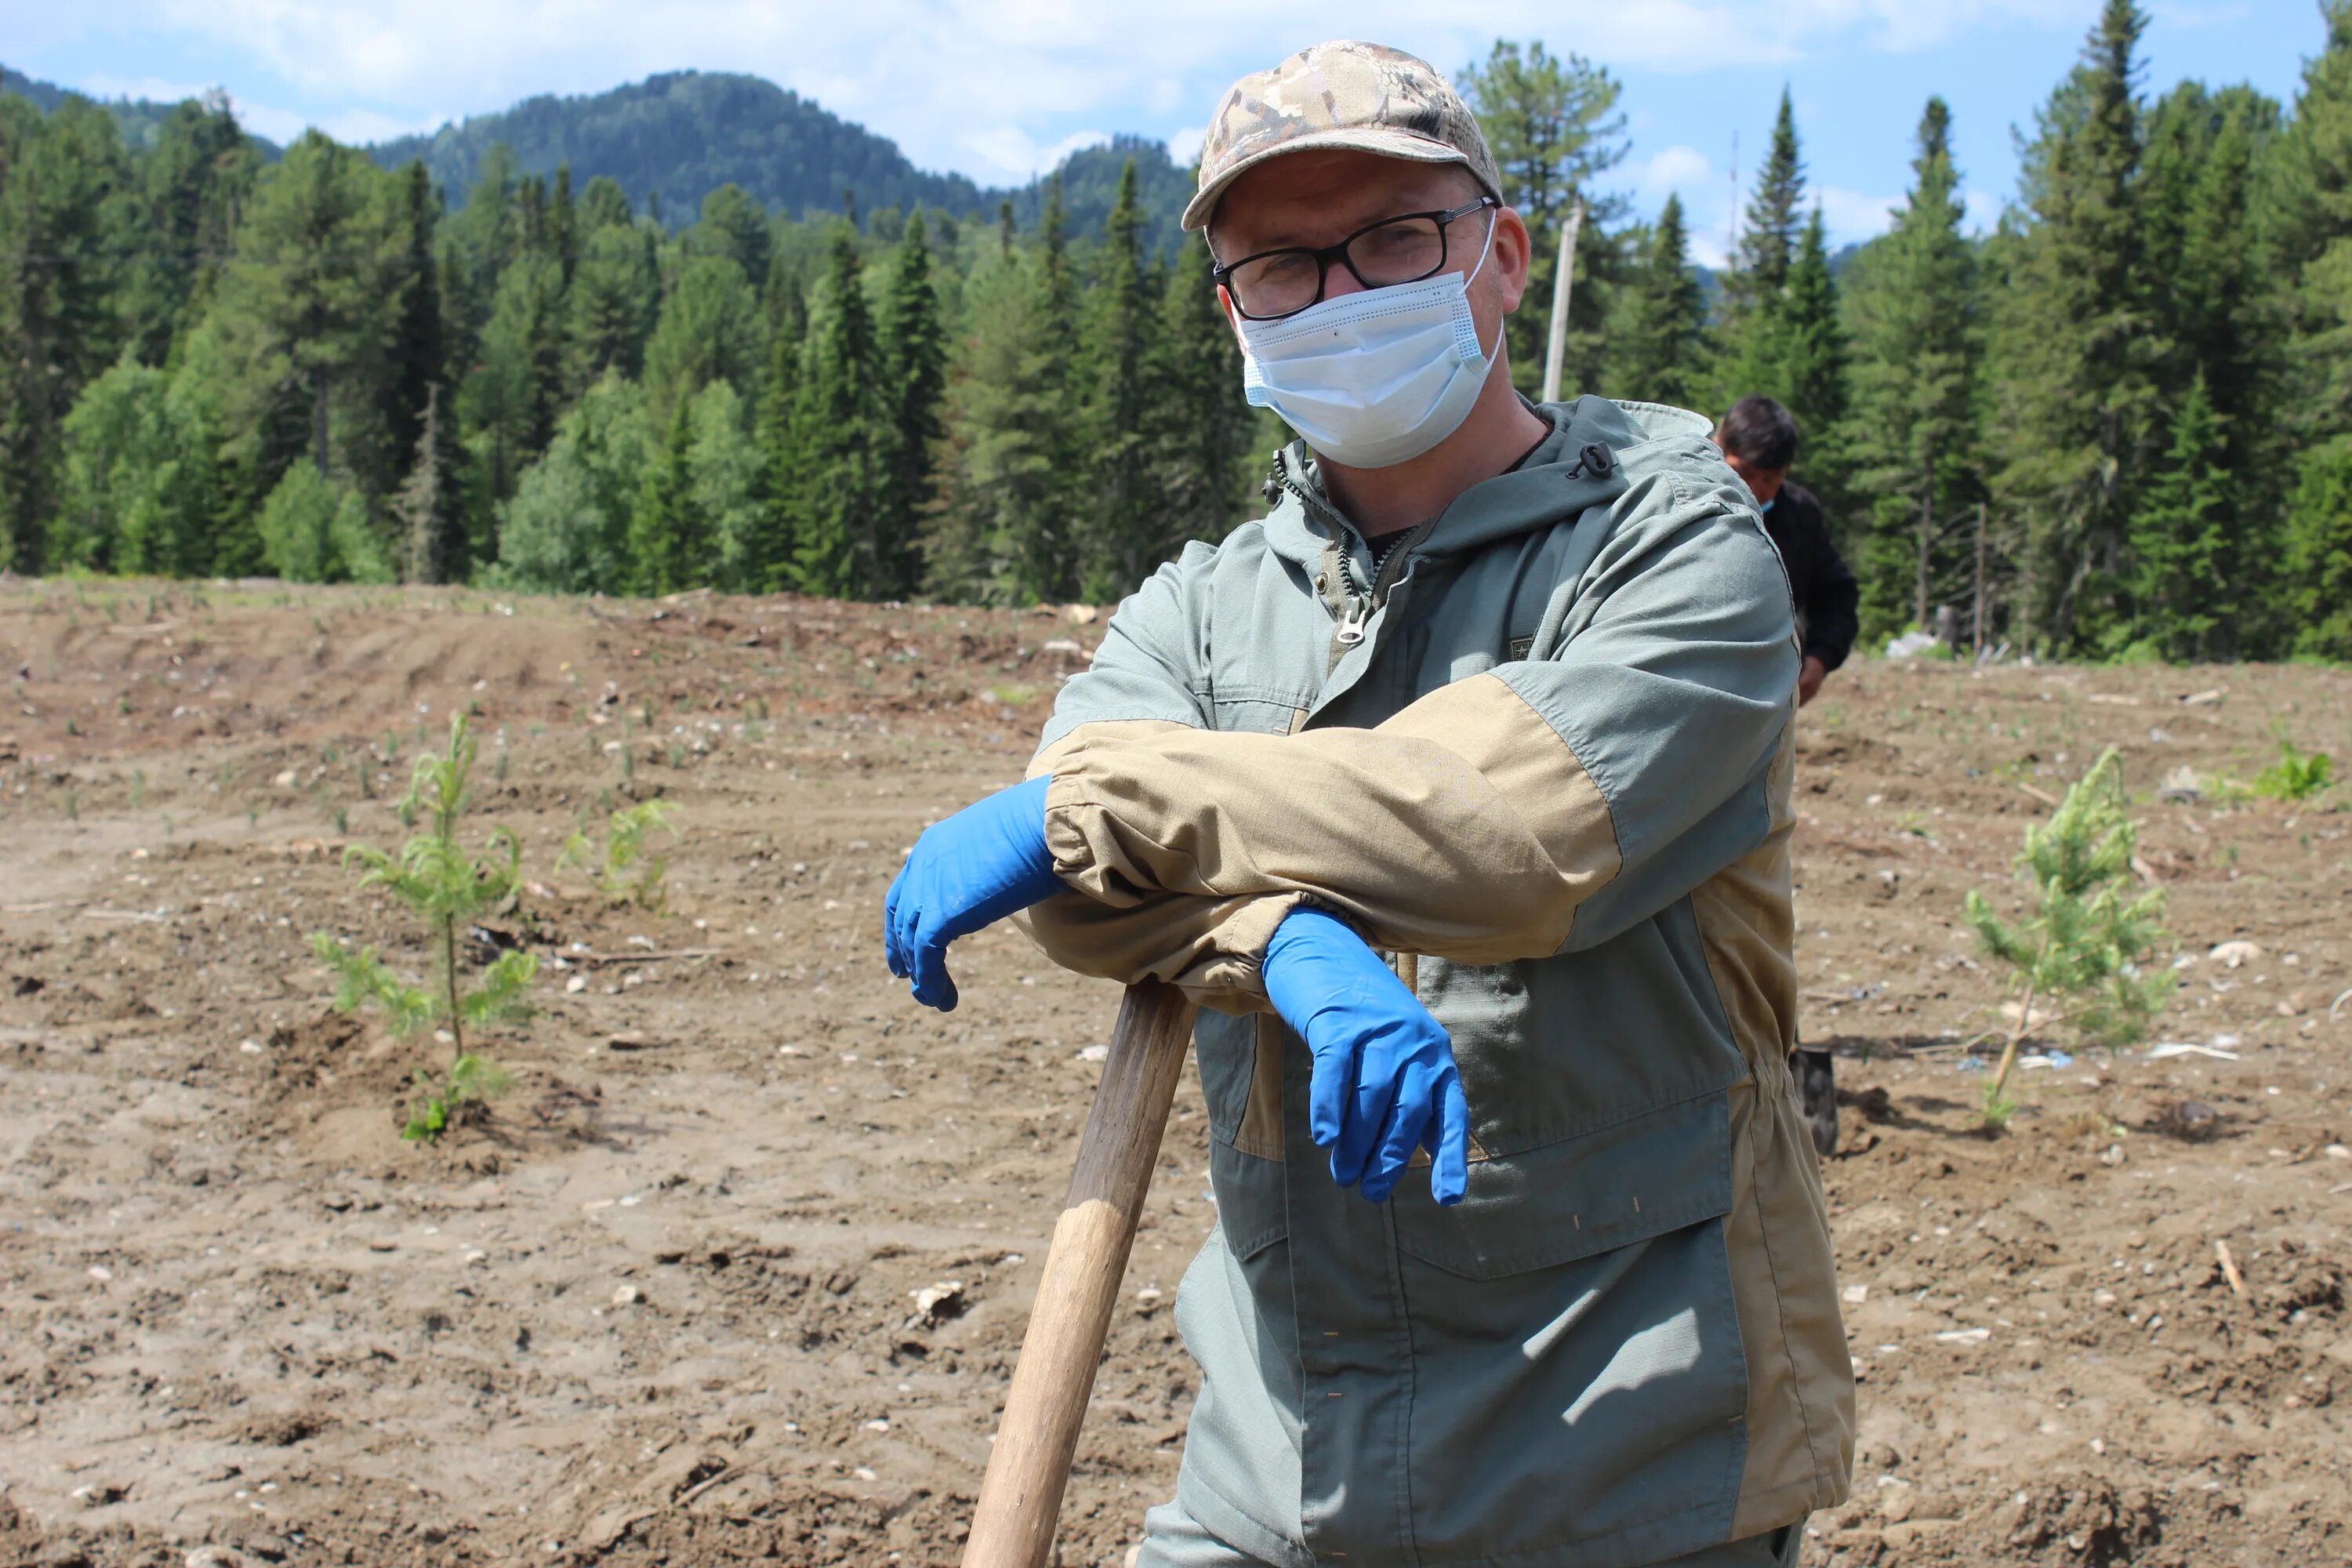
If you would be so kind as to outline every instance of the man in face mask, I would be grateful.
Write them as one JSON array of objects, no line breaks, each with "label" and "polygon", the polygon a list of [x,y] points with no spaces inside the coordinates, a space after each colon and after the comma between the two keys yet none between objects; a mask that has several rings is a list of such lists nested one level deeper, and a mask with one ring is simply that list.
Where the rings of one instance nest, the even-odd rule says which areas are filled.
[{"label": "man in face mask", "polygon": [[925,831],[885,905],[886,955],[922,1003],[951,1008],[949,943],[1016,912],[1052,957],[1089,975],[1175,983],[1204,1005],[1196,1037],[1220,1221],[1180,1289],[1176,1320],[1202,1373],[1174,1500],[1146,1516],[1148,1568],[1628,1565],[1742,1568],[1794,1563],[1805,1515],[1847,1495],[1853,1407],[1821,1190],[1788,1068],[1795,1005],[1788,844],[1797,650],[1787,580],[1753,507],[1693,414],[1591,398],[1538,407],[1512,390],[1501,331],[1525,285],[1529,245],[1475,120],[1436,70],[1391,48],[1335,42],[1236,83],[1213,120],[1186,229],[1208,229],[1221,295],[1245,353],[1245,388],[1302,437],[1273,459],[1267,516],[1162,568],[1119,607],[1091,668],[1066,685],[1026,782]]}]

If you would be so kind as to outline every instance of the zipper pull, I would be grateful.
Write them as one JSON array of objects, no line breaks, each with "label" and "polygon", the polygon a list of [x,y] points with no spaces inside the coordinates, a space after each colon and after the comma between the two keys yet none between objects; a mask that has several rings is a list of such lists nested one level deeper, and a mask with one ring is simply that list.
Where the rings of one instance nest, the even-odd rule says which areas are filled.
[{"label": "zipper pull", "polygon": [[1350,647],[1364,641],[1370,609],[1370,598],[1349,595],[1345,602],[1345,611],[1335,638],[1337,645],[1343,647]]}]

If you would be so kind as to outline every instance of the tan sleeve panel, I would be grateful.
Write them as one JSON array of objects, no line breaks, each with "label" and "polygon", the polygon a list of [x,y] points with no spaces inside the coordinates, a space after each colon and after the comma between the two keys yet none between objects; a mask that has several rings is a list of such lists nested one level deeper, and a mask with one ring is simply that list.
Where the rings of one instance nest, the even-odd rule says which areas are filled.
[{"label": "tan sleeve panel", "polygon": [[1192,727],[1166,721],[1143,720],[1139,721],[1104,721],[1083,725],[1034,754],[1024,773],[1024,781],[1056,772],[1059,763],[1074,751],[1084,747],[1090,740],[1104,738],[1143,740],[1159,735],[1187,732]]},{"label": "tan sleeve panel", "polygon": [[1377,947],[1485,964],[1553,953],[1566,941],[1579,906],[1616,875],[1622,860],[1603,795],[1560,735],[1504,682],[1489,675],[1453,684],[1417,701],[1375,729],[1326,729],[1279,736],[1129,724],[1082,726],[1052,750],[1046,830],[1058,871],[1076,888],[1109,905],[1134,905],[1168,891],[1221,900],[1254,894],[1308,894],[1353,921]]},{"label": "tan sleeve panel", "polygon": [[1748,1375],[1748,1454],[1733,1525],[1735,1538],[1759,1534],[1845,1500],[1850,1489],[1855,1425],[1851,1359],[1839,1311],[1833,1257],[1818,1167],[1788,1061],[1795,1042],[1796,998],[1790,849],[1794,743],[1786,738],[1768,777],[1771,830],[1764,843],[1694,891],[1693,903],[1709,969],[1753,1080],[1732,1092],[1734,1201],[1725,1237]]},{"label": "tan sleeve panel", "polygon": [[1281,921],[1307,900],[1301,895],[1216,899],[1163,895],[1118,908],[1076,892],[1055,897],[1013,918],[1053,961],[1077,973],[1129,984],[1149,978],[1178,985],[1199,1005],[1238,1016],[1267,1010],[1261,971],[1263,955]]},{"label": "tan sleeve panel", "polygon": [[1790,804],[1794,756],[1793,741],[1786,739],[1766,779],[1771,826],[1763,843],[1693,890],[1693,908],[1710,972],[1736,1040],[1752,1068],[1784,1058],[1796,1046],[1797,976],[1793,957],[1792,875],[1790,841],[1794,821]]},{"label": "tan sleeve panel", "polygon": [[1817,1164],[1786,1058],[1761,1065],[1753,1081],[1732,1090],[1734,1206],[1726,1220],[1726,1243],[1748,1379],[1746,1459],[1731,1531],[1736,1539],[1761,1533],[1843,1502],[1850,1493],[1855,1432],[1854,1392],[1851,1359],[1839,1310],[1833,1257]]}]

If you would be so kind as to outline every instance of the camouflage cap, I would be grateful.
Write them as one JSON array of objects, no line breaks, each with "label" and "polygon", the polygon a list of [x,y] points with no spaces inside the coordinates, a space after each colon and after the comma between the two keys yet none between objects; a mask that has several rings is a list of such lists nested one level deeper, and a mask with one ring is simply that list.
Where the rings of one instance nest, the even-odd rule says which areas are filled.
[{"label": "camouflage cap", "polygon": [[1225,189],[1244,172],[1276,156],[1305,150],[1340,148],[1423,163],[1450,163],[1464,165],[1487,194],[1502,200],[1498,171],[1477,121],[1444,77],[1423,60],[1394,48],[1343,39],[1314,46],[1234,84],[1211,120],[1202,150],[1198,191],[1183,211],[1181,226],[1187,231],[1204,229]]}]

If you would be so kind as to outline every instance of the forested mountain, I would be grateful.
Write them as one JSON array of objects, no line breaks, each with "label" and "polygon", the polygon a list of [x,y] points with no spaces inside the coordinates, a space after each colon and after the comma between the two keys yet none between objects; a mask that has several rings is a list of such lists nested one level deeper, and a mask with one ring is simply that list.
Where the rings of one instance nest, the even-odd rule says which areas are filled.
[{"label": "forested mountain", "polygon": [[845,190],[862,209],[932,207],[961,216],[995,206],[981,188],[963,176],[929,174],[917,169],[895,144],[762,78],[737,73],[681,71],[590,95],[533,97],[499,112],[477,115],[432,133],[378,143],[368,150],[387,169],[421,158],[453,205],[462,205],[499,144],[511,148],[518,172],[549,177],[568,162],[577,181],[609,176],[639,209],[657,202],[660,214],[673,224],[689,221],[709,192],[731,183],[770,208],[795,217],[843,210]]},{"label": "forested mountain", "polygon": [[[486,173],[552,178],[566,164],[580,185],[601,174],[613,180],[634,205],[674,229],[691,222],[710,192],[732,184],[768,208],[791,216],[923,206],[961,218],[977,213],[992,219],[1007,199],[1022,229],[1034,229],[1046,200],[1042,179],[1015,188],[982,187],[965,176],[921,171],[892,142],[762,78],[738,73],[686,71],[663,74],[600,93],[572,96],[542,95],[423,134],[375,143],[365,150],[390,170],[420,159],[452,206],[461,206]],[[1155,139],[1121,136],[1070,155],[1060,168],[1068,220],[1078,232],[1097,232],[1112,208],[1122,170],[1130,158],[1137,162],[1148,248],[1167,255],[1192,178]],[[120,99],[104,103],[134,147],[147,144],[173,104]],[[0,65],[0,92],[16,93],[48,113],[73,94]],[[265,162],[279,156],[278,147],[255,137]]]}]

